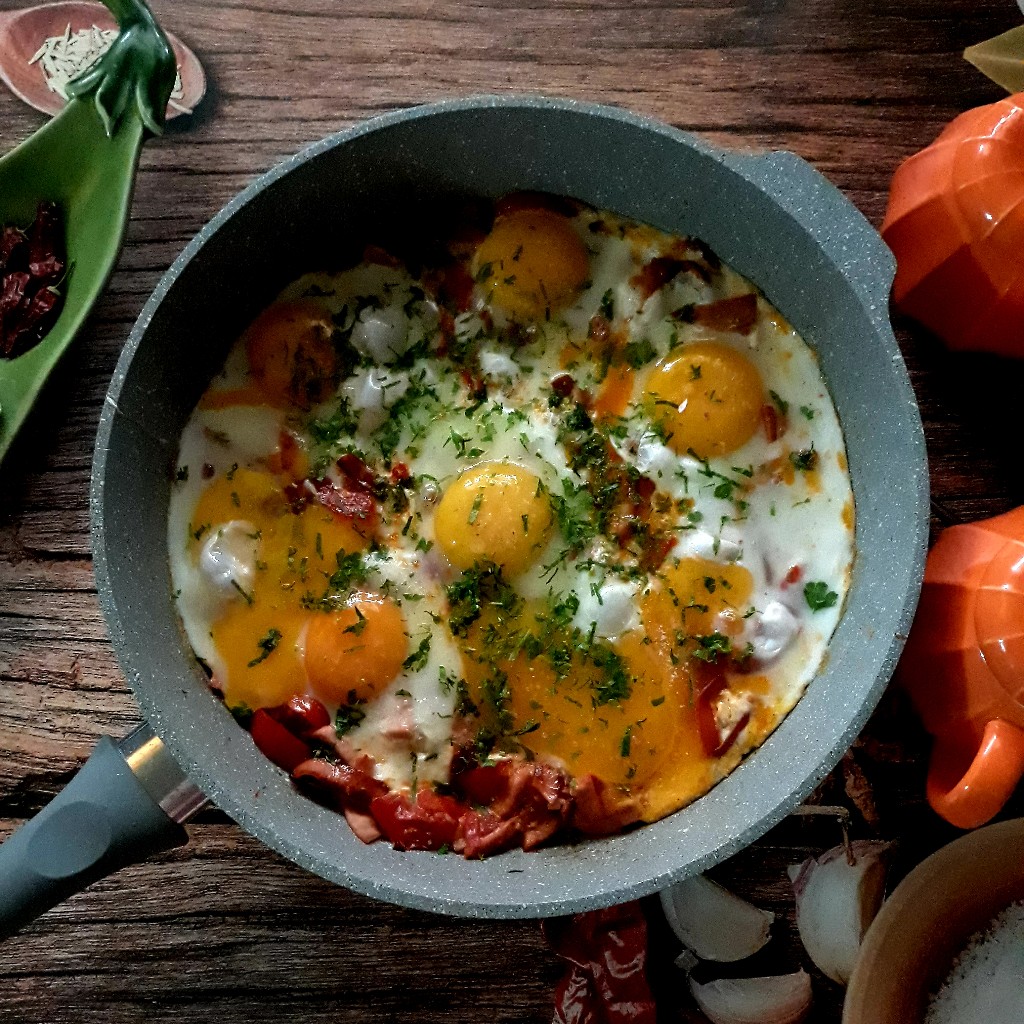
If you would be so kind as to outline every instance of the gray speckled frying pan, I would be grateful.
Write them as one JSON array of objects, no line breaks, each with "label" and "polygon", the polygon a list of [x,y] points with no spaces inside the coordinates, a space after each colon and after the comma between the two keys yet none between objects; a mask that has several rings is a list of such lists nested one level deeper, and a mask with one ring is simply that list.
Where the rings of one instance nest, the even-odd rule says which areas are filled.
[{"label": "gray speckled frying pan", "polygon": [[[919,414],[886,313],[894,261],[876,233],[847,199],[806,163],[790,153],[750,155],[721,152],[670,127],[611,108],[540,98],[482,98],[445,102],[383,116],[314,144],[253,183],[214,218],[186,248],[146,303],[118,365],[102,415],[93,474],[92,517],[99,596],[119,660],[150,724],[119,746],[105,740],[73,783],[45,811],[0,847],[0,933],[14,929],[76,889],[133,859],[185,840],[181,823],[209,797],[258,838],[304,867],[363,894],[417,908],[483,918],[546,916],[602,906],[642,895],[727,858],[780,820],[835,764],[864,724],[890,677],[918,597],[927,533],[927,464]],[[727,262],[755,282],[817,350],[844,429],[857,508],[857,555],[849,598],[825,667],[778,730],[731,775],[693,805],[631,833],[532,852],[512,851],[480,862],[361,844],[341,817],[298,794],[210,693],[175,616],[166,550],[166,520],[171,471],[182,426],[237,334],[274,294],[300,272],[356,252],[377,223],[399,219],[410,229],[444,197],[469,194],[496,196],[521,188],[565,194],[673,232],[701,236]]]}]

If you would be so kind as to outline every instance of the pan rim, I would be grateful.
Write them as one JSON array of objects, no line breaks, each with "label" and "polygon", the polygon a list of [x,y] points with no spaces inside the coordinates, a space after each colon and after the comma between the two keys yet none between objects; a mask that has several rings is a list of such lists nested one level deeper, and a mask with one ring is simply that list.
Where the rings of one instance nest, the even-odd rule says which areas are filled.
[{"label": "pan rim", "polygon": [[[203,764],[173,728],[165,727],[160,705],[137,673],[131,651],[127,650],[121,614],[114,597],[107,546],[110,541],[102,513],[109,444],[117,410],[117,402],[129,368],[156,310],[183,272],[214,234],[250,201],[280,179],[321,154],[373,132],[436,115],[493,108],[568,111],[603,121],[611,120],[682,143],[743,177],[746,158],[722,151],[661,122],[609,106],[547,97],[486,95],[447,100],[383,114],[308,145],[261,176],[232,198],[185,247],[150,295],[120,356],[101,415],[91,486],[91,525],[96,579],[100,602],[117,657],[144,712],[184,771],[247,831],[301,866],[363,894],[418,909],[474,917],[534,917],[574,912],[642,896],[728,857],[754,840],[783,818],[829,772],[863,726],[888,683],[916,606],[924,567],[928,530],[928,480],[921,423],[909,380],[884,309],[868,309],[870,320],[881,330],[893,361],[894,384],[905,395],[910,415],[908,442],[917,454],[913,496],[913,550],[902,601],[894,616],[895,628],[884,649],[878,648],[874,679],[834,743],[815,757],[815,766],[791,792],[755,818],[741,832],[702,857],[644,878],[635,877],[592,884],[587,890],[567,897],[563,891],[535,892],[525,900],[522,893],[486,903],[416,891],[347,871],[276,832],[258,812],[219,785],[217,772]],[[595,841],[587,846],[600,849],[656,828],[685,810],[635,832]],[[880,239],[850,203],[842,197],[843,203],[885,251]],[[559,847],[523,855],[557,861]],[[818,239],[807,223],[795,218],[802,230]],[[570,858],[578,870],[588,858]],[[854,289],[865,302],[864,289]]]}]

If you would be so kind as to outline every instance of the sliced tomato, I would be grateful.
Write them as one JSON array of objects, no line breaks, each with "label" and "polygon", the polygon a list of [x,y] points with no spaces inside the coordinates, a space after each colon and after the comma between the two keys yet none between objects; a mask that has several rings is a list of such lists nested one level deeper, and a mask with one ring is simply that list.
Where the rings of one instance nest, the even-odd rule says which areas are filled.
[{"label": "sliced tomato", "polygon": [[295,736],[263,709],[259,709],[253,715],[250,731],[255,745],[272,763],[291,773],[299,764],[312,757],[312,750],[307,744]]},{"label": "sliced tomato", "polygon": [[391,793],[372,799],[370,806],[370,812],[387,840],[400,850],[437,850],[454,844],[460,818],[467,811],[464,806],[452,798],[441,796],[428,789],[420,789],[415,802],[403,794]]},{"label": "sliced tomato", "polygon": [[285,704],[266,709],[266,713],[293,735],[301,739],[308,739],[311,734],[330,724],[331,719],[326,707],[314,698],[304,695],[295,695]]},{"label": "sliced tomato", "polygon": [[716,664],[701,663],[695,670],[700,682],[696,705],[696,716],[702,747],[706,756],[715,757],[721,742],[714,710],[714,702],[727,686],[727,681],[724,669]]},{"label": "sliced tomato", "polygon": [[506,796],[508,789],[508,772],[495,765],[476,766],[457,778],[457,785],[472,804],[489,805],[500,797]]},{"label": "sliced tomato", "polygon": [[479,811],[471,810],[464,814],[459,824],[456,847],[467,859],[481,858],[502,851],[519,844],[522,835],[520,823],[517,819],[504,819],[488,810]]}]

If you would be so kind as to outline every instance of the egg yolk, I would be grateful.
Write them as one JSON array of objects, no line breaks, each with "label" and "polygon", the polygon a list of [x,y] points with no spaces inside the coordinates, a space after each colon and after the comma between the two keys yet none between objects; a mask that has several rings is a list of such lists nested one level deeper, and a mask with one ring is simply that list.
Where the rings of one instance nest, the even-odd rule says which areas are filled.
[{"label": "egg yolk", "polygon": [[644,785],[670,757],[683,756],[690,744],[684,740],[684,709],[672,679],[657,662],[647,656],[640,635],[633,639],[624,638],[617,650],[628,679],[628,696],[614,702],[594,703],[606,678],[601,670],[575,657],[567,675],[559,680],[543,655],[532,660],[521,654],[508,668],[509,705],[515,730],[523,732],[520,742],[537,754],[561,760],[575,776],[592,774],[609,784],[628,786],[631,790]]},{"label": "egg yolk", "polygon": [[485,462],[462,473],[446,490],[437,507],[434,520],[435,541],[455,569],[466,570],[478,562],[489,561],[500,566],[508,576],[514,576],[529,567],[543,548],[553,524],[550,503],[538,476],[509,462]]},{"label": "egg yolk", "polygon": [[688,689],[692,686],[688,664],[688,656],[700,648],[701,639],[719,634],[727,640],[743,631],[743,622],[753,590],[753,577],[747,568],[735,564],[725,565],[703,558],[685,558],[661,571],[660,586],[646,595],[641,604],[641,617],[648,636],[664,661],[672,665],[674,673]]},{"label": "egg yolk", "polygon": [[757,430],[764,401],[764,387],[757,368],[736,349],[721,343],[706,341],[692,343],[658,363],[648,377],[647,390],[653,401],[653,416],[667,436],[667,445],[682,455],[692,450],[698,458],[709,459],[729,454],[744,445]]},{"label": "egg yolk", "polygon": [[285,405],[293,403],[305,408],[326,398],[331,390],[337,367],[337,358],[333,343],[334,325],[329,312],[323,305],[311,300],[277,303],[262,312],[247,330],[244,337],[251,372],[257,384],[274,403]]},{"label": "egg yolk", "polygon": [[489,300],[511,316],[529,319],[544,319],[553,311],[568,305],[582,289],[589,275],[589,257],[585,246],[569,220],[561,214],[545,209],[520,209],[498,217],[490,233],[479,246],[474,257],[473,275],[483,288]]},{"label": "egg yolk", "polygon": [[340,611],[318,615],[310,622],[305,641],[305,666],[313,692],[326,703],[333,705],[372,700],[399,675],[408,652],[408,638],[404,616],[396,603],[386,598],[376,598],[365,595]]},{"label": "egg yolk", "polygon": [[214,479],[201,496],[192,517],[190,544],[192,558],[198,560],[203,544],[229,521],[251,523],[256,554],[255,571],[245,585],[238,583],[235,594],[213,624],[210,635],[220,657],[223,676],[217,678],[229,707],[244,705],[255,708],[278,705],[308,688],[299,640],[312,614],[301,606],[305,593],[316,589],[337,566],[337,555],[363,549],[367,543],[350,525],[319,505],[308,505],[298,514],[293,513],[276,478],[270,474],[239,468],[230,475]]}]

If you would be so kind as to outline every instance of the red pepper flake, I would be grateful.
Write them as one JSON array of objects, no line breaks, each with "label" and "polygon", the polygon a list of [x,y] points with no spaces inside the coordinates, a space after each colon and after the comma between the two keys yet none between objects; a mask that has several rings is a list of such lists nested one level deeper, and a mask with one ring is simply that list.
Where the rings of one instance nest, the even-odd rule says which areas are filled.
[{"label": "red pepper flake", "polygon": [[799,582],[802,576],[802,567],[798,565],[794,565],[789,569],[780,586],[784,589]]},{"label": "red pepper flake", "polygon": [[565,398],[569,397],[572,393],[575,387],[575,382],[572,376],[566,373],[561,373],[552,378],[550,385],[553,392],[560,397]]},{"label": "red pepper flake", "polygon": [[590,319],[588,330],[588,338],[594,341],[597,345],[602,346],[609,345],[612,339],[611,334],[611,326],[608,320],[600,314],[596,314]]},{"label": "red pepper flake", "polygon": [[45,202],[39,205],[35,222],[27,233],[12,226],[0,227],[0,358],[13,358],[26,352],[42,340],[58,318],[64,299],[56,289],[66,268],[63,216],[56,204]]},{"label": "red pepper flake", "polygon": [[642,302],[654,294],[677,276],[684,269],[685,261],[666,256],[660,256],[654,258],[642,267],[640,271],[631,278],[629,284],[638,291]]},{"label": "red pepper flake", "polygon": [[717,757],[721,757],[730,749],[749,722],[751,717],[750,712],[746,711],[735,723],[727,734],[713,750],[712,756]]},{"label": "red pepper flake", "polygon": [[542,926],[546,940],[555,953],[568,962],[569,968],[556,989],[553,1024],[656,1024],[656,1009],[646,974],[648,943],[646,922],[639,904],[635,901],[611,908],[545,921]]},{"label": "red pepper flake", "polygon": [[641,476],[636,479],[634,485],[635,491],[641,500],[648,501],[652,498],[656,490],[656,482],[647,476]]},{"label": "red pepper flake", "polygon": [[377,482],[376,477],[363,460],[357,455],[353,453],[344,453],[337,461],[338,468],[347,479],[348,489],[360,491],[367,493],[372,493]]},{"label": "red pepper flake", "polygon": [[779,435],[779,421],[778,414],[774,406],[769,404],[764,404],[761,409],[761,420],[767,442],[771,443],[777,440]]}]

